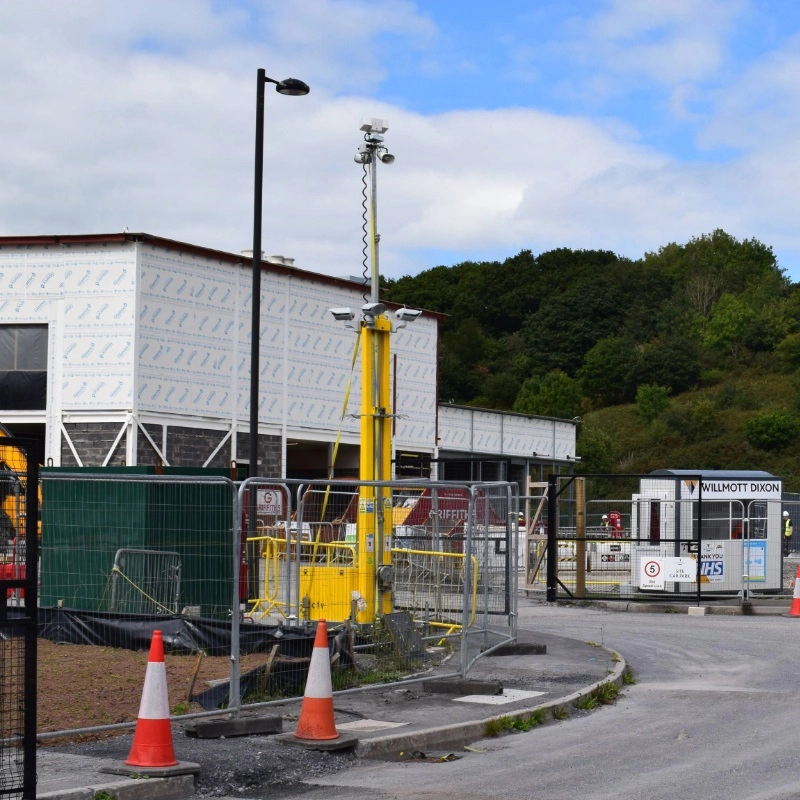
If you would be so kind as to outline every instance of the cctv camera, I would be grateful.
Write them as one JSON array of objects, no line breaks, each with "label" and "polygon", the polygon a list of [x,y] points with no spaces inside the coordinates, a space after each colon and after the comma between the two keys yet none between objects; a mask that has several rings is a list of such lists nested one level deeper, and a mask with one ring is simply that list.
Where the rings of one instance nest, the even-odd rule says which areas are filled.
[{"label": "cctv camera", "polygon": [[364,164],[370,163],[371,159],[369,148],[365,145],[361,145],[358,150],[354,157],[354,162]]},{"label": "cctv camera", "polygon": [[376,317],[380,316],[386,311],[384,303],[368,303],[362,307],[362,311],[365,316]]},{"label": "cctv camera", "polygon": [[413,322],[423,313],[419,310],[411,309],[403,307],[395,311],[395,315],[398,320],[404,322]]},{"label": "cctv camera", "polygon": [[334,317],[337,321],[348,321],[353,320],[355,315],[353,311],[349,308],[332,308],[328,310]]}]

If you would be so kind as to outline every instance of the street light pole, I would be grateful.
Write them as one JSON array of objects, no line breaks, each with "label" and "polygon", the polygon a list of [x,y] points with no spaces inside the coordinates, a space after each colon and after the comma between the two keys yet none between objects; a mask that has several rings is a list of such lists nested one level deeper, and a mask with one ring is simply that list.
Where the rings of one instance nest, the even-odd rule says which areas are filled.
[{"label": "street light pole", "polygon": [[[254,477],[258,475],[259,376],[260,368],[261,260],[263,172],[265,83],[274,83],[278,93],[296,96],[306,95],[310,90],[307,84],[297,79],[291,78],[279,82],[266,76],[264,69],[258,69],[257,74],[257,97],[255,151],[254,209],[252,264],[251,337],[250,378],[249,476]],[[254,514],[251,514],[251,534],[255,524]]]}]

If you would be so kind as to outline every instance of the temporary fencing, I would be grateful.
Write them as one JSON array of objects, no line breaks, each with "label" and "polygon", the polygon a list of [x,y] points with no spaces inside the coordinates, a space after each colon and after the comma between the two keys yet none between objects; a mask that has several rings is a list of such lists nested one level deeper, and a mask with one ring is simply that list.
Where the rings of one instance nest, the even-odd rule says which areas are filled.
[{"label": "temporary fencing", "polygon": [[[398,675],[416,662],[435,659],[425,649],[432,641],[440,645],[452,640],[449,648],[437,648],[437,658],[449,657],[456,648],[462,656],[458,672],[470,668],[469,641],[481,632],[481,645],[515,636],[516,569],[516,497],[511,484],[453,484],[422,482],[271,482],[251,478],[240,487],[241,508],[256,513],[246,548],[248,607],[244,620],[259,623],[305,624],[323,617],[346,625],[352,650],[344,664],[352,660],[362,678]],[[367,487],[379,498],[376,507],[364,495]],[[369,565],[375,566],[376,586],[371,585]],[[342,687],[348,680],[338,675]]]},{"label": "temporary fencing", "polygon": [[35,443],[21,439],[2,437],[0,443],[0,593],[5,605],[0,606],[0,739],[0,794],[9,798],[36,798],[36,720],[37,640],[38,611],[36,569],[38,557],[37,519],[38,515],[38,447]]},{"label": "temporary fencing", "polygon": [[713,597],[749,599],[762,594],[783,593],[782,512],[788,509],[792,517],[800,514],[800,504],[782,500],[780,481],[761,478],[748,480],[745,472],[733,479],[710,479],[700,474],[658,474],[638,476],[551,476],[548,492],[547,550],[538,550],[537,570],[528,572],[525,592],[542,591],[550,599],[623,599],[633,601],[699,601]]},{"label": "temporary fencing", "polygon": [[[155,628],[162,631],[167,658],[180,659],[180,670],[188,679],[199,653],[206,657],[196,684],[203,689],[205,680],[234,684],[239,674],[230,657],[240,651],[238,578],[241,538],[236,484],[224,476],[203,474],[154,475],[143,469],[120,468],[72,471],[58,468],[42,468],[42,484],[39,633],[43,652],[52,653],[46,642],[148,651]],[[93,686],[80,688],[94,697],[93,707],[105,709],[109,728],[134,722],[116,715],[118,686],[112,681],[97,680]],[[76,714],[73,729],[106,727],[93,718],[88,725]],[[40,736],[55,733],[40,725]]]},{"label": "temporary fencing", "polygon": [[[239,711],[244,705],[273,704],[303,695],[319,619],[327,619],[334,691],[408,679],[437,664],[441,675],[466,675],[477,657],[516,637],[519,498],[514,483],[457,484],[424,482],[292,481],[249,479],[240,484],[220,475],[134,474],[130,471],[45,469],[42,477],[41,637],[63,643],[147,650],[155,629],[161,630],[167,659],[179,659],[188,682],[186,700],[178,703],[188,716]],[[97,707],[114,709],[113,684],[93,686]],[[76,725],[70,733],[134,725],[135,720],[114,719],[105,725]],[[40,731],[40,736],[62,735],[64,731]]]}]

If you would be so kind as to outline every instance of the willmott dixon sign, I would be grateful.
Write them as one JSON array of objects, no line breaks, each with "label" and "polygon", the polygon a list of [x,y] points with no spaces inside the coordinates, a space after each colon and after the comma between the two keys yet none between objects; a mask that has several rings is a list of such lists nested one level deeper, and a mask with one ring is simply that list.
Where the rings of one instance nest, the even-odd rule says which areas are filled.
[{"label": "willmott dixon sign", "polygon": [[741,500],[780,500],[782,493],[782,484],[781,480],[757,479],[726,479],[703,480],[683,480],[681,484],[681,499],[688,500],[696,500],[700,498],[700,490],[702,482],[702,500],[736,499]]}]

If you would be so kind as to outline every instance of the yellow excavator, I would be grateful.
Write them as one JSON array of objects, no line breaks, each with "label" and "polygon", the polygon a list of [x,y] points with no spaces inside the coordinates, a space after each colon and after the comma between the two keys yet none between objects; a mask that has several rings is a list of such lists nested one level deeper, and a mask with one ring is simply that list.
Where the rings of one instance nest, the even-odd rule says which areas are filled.
[{"label": "yellow excavator", "polygon": [[11,438],[9,431],[0,424],[0,547],[10,545],[15,539],[25,537],[25,502],[24,483],[27,472],[27,454],[19,448],[3,442],[3,438]]}]

